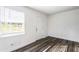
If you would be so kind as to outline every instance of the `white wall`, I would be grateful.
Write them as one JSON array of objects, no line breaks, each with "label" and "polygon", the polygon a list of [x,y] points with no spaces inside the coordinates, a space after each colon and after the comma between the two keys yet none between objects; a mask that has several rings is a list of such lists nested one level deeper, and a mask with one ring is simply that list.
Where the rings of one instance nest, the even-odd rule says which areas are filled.
[{"label": "white wall", "polygon": [[[11,51],[17,49],[30,43],[33,42],[38,39],[43,38],[47,36],[47,15],[44,14],[37,11],[35,11],[31,9],[23,7],[7,7],[9,8],[17,10],[22,11],[25,13],[25,34],[12,36],[8,37],[0,37],[0,51]],[[38,30],[36,33],[36,28],[38,28]]]},{"label": "white wall", "polygon": [[79,9],[75,9],[77,10],[68,11],[60,13],[53,15],[49,16],[49,20],[48,25],[49,23],[48,28],[48,35],[51,36],[55,37],[62,38],[74,41],[78,41],[79,43]]}]

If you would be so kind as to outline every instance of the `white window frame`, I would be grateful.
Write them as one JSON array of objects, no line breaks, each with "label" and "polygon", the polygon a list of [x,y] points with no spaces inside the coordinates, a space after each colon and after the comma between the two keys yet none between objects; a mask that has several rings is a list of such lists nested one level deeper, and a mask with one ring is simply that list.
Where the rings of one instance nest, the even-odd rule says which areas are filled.
[{"label": "white window frame", "polygon": [[[12,36],[21,35],[25,34],[25,20],[25,14],[22,16],[24,16],[23,20],[24,19],[23,21],[24,23],[23,22],[24,27],[23,25],[24,29],[23,28],[24,32],[19,32],[7,33],[0,34],[0,37],[7,37]],[[19,12],[21,11],[14,10],[14,11]],[[8,8],[8,9],[13,10],[13,9]],[[2,7],[5,8],[7,7]],[[25,12],[20,12],[23,13]],[[4,17],[5,17],[5,16],[4,15]]]}]

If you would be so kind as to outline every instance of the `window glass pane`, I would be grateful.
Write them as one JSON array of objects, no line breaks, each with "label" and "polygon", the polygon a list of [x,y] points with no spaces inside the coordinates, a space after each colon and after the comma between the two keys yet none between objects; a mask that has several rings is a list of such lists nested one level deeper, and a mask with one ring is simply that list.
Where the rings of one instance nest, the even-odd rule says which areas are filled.
[{"label": "window glass pane", "polygon": [[11,20],[12,24],[12,30],[15,32],[23,32],[24,30],[24,20],[23,22],[24,17],[24,13],[15,11],[16,10],[11,10],[10,16],[11,15],[10,17],[12,21]]},{"label": "window glass pane", "polygon": [[2,35],[4,32],[4,27],[5,19],[4,21],[5,15],[5,11],[4,7],[0,7],[0,29],[1,27],[0,32]]}]

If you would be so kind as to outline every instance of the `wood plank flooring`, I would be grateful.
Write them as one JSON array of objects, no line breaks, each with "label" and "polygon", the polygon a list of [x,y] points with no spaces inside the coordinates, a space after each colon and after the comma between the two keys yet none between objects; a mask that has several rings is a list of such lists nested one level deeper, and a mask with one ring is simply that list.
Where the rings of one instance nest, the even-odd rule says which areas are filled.
[{"label": "wood plank flooring", "polygon": [[79,52],[79,43],[77,42],[70,41],[62,39],[51,37],[48,37],[38,40],[37,41],[30,44],[21,48],[14,51],[11,52]]}]

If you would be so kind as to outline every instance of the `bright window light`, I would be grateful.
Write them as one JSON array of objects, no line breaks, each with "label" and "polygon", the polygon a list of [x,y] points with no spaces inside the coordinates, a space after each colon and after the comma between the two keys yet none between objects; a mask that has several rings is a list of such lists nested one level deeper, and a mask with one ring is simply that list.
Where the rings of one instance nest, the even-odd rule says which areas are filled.
[{"label": "bright window light", "polygon": [[24,12],[17,11],[9,8],[4,7],[0,7],[0,35],[4,35],[5,33],[5,35],[10,34],[22,33],[26,32],[24,30]]}]

